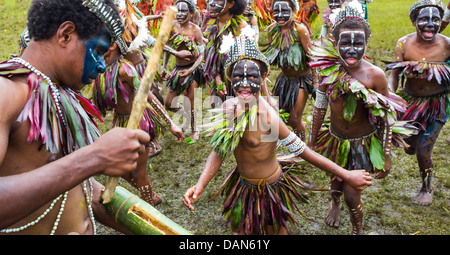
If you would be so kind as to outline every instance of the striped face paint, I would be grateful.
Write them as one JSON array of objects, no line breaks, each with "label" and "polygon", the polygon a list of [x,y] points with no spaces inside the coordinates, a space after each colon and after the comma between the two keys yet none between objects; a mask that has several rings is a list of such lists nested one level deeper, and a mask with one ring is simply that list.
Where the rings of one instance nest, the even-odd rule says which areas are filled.
[{"label": "striped face paint", "polygon": [[275,2],[273,6],[273,15],[276,22],[281,25],[288,23],[292,18],[292,14],[293,12],[288,2],[282,1],[280,2]]},{"label": "striped face paint", "polygon": [[349,66],[353,66],[357,65],[361,61],[365,54],[366,46],[365,33],[362,31],[342,31],[339,35],[338,48],[339,54],[341,58],[345,65]]},{"label": "striped face paint", "polygon": [[435,7],[426,7],[421,9],[417,17],[416,22],[416,26],[418,34],[425,40],[430,41],[428,40],[433,40],[440,29],[442,20],[441,19],[439,10]]}]

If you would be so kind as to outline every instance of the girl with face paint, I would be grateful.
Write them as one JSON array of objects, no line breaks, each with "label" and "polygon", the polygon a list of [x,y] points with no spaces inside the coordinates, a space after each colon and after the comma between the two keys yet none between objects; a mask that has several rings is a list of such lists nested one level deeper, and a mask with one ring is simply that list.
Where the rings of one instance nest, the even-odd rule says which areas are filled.
[{"label": "girl with face paint", "polygon": [[[184,106],[184,113],[191,128],[191,138],[195,141],[199,139],[199,132],[196,127],[196,114],[194,106],[195,91],[199,86],[203,87],[204,81],[201,63],[202,63],[204,54],[204,48],[202,32],[198,26],[190,21],[191,17],[195,13],[196,7],[192,0],[178,0],[176,4],[178,11],[176,20],[172,32],[168,41],[168,47],[172,48],[176,59],[176,63],[174,68],[166,82],[168,88],[165,103],[166,108],[175,112],[181,108],[174,105],[173,99],[183,93],[188,98],[189,102],[186,102]],[[164,61],[164,68],[165,70],[171,53],[166,51]]]},{"label": "girl with face paint", "polygon": [[[226,156],[233,154],[236,161],[236,166],[227,176],[219,190],[213,198],[217,197],[221,193],[225,194],[223,214],[229,222],[232,233],[244,235],[257,234],[288,234],[288,222],[295,222],[294,216],[298,211],[297,202],[303,199],[299,192],[303,189],[311,189],[312,185],[306,181],[300,180],[298,176],[281,167],[276,157],[277,141],[284,145],[295,155],[299,155],[307,161],[328,172],[335,173],[349,181],[356,188],[360,188],[365,185],[371,185],[371,177],[364,171],[347,171],[320,155],[313,152],[296,136],[287,127],[276,112],[263,97],[259,96],[259,90],[263,85],[269,66],[267,61],[252,43],[240,44],[246,49],[242,51],[232,49],[228,56],[231,60],[226,62],[226,76],[230,79],[237,96],[224,102],[221,113],[215,110],[216,114],[209,125],[212,137],[211,142],[213,149],[207,161],[196,185],[188,189],[183,198],[183,202],[189,209],[194,210],[193,204],[200,198],[206,186],[218,172]],[[266,130],[271,130],[270,139]]]},{"label": "girl with face paint", "polygon": [[310,69],[307,64],[308,61],[307,54],[310,44],[310,34],[306,26],[294,19],[295,15],[298,10],[298,6],[296,1],[277,0],[272,3],[274,23],[268,27],[268,44],[263,48],[262,52],[269,60],[270,64],[280,67],[282,71],[277,78],[275,85],[272,92],[279,100],[279,108],[290,114],[288,121],[288,125],[292,127],[296,133],[305,139],[305,124],[302,119],[304,109],[307,99],[313,88],[313,82],[317,82],[315,71]]},{"label": "girl with face paint", "polygon": [[208,15],[210,15],[210,19],[206,25],[203,36],[209,40],[205,49],[205,61],[203,69],[203,73],[207,84],[209,85],[211,94],[211,104],[213,107],[218,104],[228,96],[234,96],[229,82],[224,75],[224,65],[227,57],[222,53],[219,52],[222,42],[223,36],[231,34],[232,37],[236,37],[240,34],[242,29],[248,25],[243,16],[247,2],[246,0],[207,0],[208,8]]},{"label": "girl with face paint", "polygon": [[[334,70],[326,76],[320,76],[321,82],[317,91],[308,145],[315,150],[348,170],[363,169],[374,174],[376,178],[383,178],[389,173],[391,165],[391,144],[395,141],[400,144],[404,142],[400,134],[393,134],[392,127],[396,122],[396,112],[406,110],[406,102],[394,94],[388,91],[387,81],[383,71],[363,58],[367,41],[370,35],[370,28],[368,23],[363,19],[364,13],[357,3],[345,4],[337,17],[341,17],[333,26],[332,34],[336,42],[335,45],[327,39],[322,39],[314,42],[310,55],[313,60],[310,65],[321,70]],[[344,194],[345,202],[349,209],[352,228],[352,234],[363,234],[363,224],[364,208],[361,198],[361,191],[348,186],[346,182],[337,178],[333,177],[331,183],[331,203],[325,219],[326,224],[333,227],[338,227],[340,223],[341,198]],[[328,108],[330,108],[330,122],[323,123]]]},{"label": "girl with face paint", "polygon": [[417,197],[413,202],[420,205],[430,205],[433,199],[432,178],[433,171],[432,150],[440,132],[450,113],[450,102],[448,98],[450,66],[448,62],[450,54],[450,39],[439,33],[442,22],[442,17],[446,7],[441,1],[421,0],[414,3],[410,10],[410,18],[412,23],[416,28],[416,32],[405,36],[398,40],[395,51],[395,62],[386,66],[386,70],[392,70],[389,81],[390,90],[397,91],[400,80],[402,88],[399,94],[407,101],[409,106],[407,111],[400,115],[401,119],[415,122],[421,132],[407,140],[410,146],[406,153],[416,155],[419,170],[422,180],[422,186]]}]

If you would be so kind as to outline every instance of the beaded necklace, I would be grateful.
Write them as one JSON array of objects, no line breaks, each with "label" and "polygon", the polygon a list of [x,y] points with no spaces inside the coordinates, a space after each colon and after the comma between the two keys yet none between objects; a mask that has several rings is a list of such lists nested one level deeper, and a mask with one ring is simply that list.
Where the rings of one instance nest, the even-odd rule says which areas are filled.
[{"label": "beaded necklace", "polygon": [[[60,91],[47,75],[44,74],[26,61],[20,58],[13,58],[9,62],[18,63],[24,66],[39,77],[43,79],[47,84],[50,88],[50,94],[52,98],[55,103],[55,107],[57,111],[58,118],[62,124],[63,131],[69,130],[62,109],[62,99]],[[19,232],[24,230],[40,222],[53,208],[56,203],[62,198],[61,206],[51,232],[50,235],[54,235],[59,225],[60,219],[65,207],[65,203],[67,199],[68,191],[67,191],[62,195],[58,196],[43,213],[34,220],[20,227],[0,230],[1,233],[8,233]],[[90,191],[88,194],[86,181],[83,182],[83,189],[86,199],[88,206],[89,214],[93,225],[94,233],[96,235],[96,226],[93,212],[92,207],[93,187],[91,179],[89,179]],[[81,100],[80,96],[75,98]],[[39,94],[41,91],[37,89]]]}]

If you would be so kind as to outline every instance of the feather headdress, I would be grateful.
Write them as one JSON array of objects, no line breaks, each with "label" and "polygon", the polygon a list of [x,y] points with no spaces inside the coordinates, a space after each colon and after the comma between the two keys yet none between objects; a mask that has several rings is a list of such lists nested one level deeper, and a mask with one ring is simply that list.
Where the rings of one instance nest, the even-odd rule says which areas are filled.
[{"label": "feather headdress", "polygon": [[364,9],[363,8],[361,4],[358,0],[352,0],[354,1],[344,3],[341,8],[339,8],[335,9],[329,17],[333,25],[332,30],[336,29],[340,24],[346,20],[347,20],[351,19],[360,21],[366,24],[369,28],[369,33],[367,36],[369,39],[371,35],[370,26],[370,24],[364,19],[365,15]]},{"label": "feather headdress", "polygon": [[231,79],[230,71],[231,73],[230,67],[236,62],[243,59],[257,60],[266,66],[266,70],[269,70],[269,63],[267,59],[257,48],[254,41],[254,30],[248,27],[242,29],[241,34],[236,38],[224,36],[222,45],[221,46],[221,53],[227,54],[227,59],[225,63],[225,73],[228,79]]},{"label": "feather headdress", "polygon": [[117,4],[122,11],[121,15],[124,21],[124,27],[123,40],[127,43],[129,48],[127,52],[135,51],[146,45],[151,45],[155,40],[150,34],[147,25],[147,19],[137,8],[133,3],[133,0],[119,0]]}]

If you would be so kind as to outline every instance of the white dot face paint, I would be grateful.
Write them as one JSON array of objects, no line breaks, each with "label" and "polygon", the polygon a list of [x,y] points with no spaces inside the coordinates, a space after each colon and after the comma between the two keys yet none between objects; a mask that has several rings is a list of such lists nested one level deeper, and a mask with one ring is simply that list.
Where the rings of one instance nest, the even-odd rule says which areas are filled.
[{"label": "white dot face paint", "polygon": [[354,66],[358,65],[360,61],[361,61],[365,54],[366,46],[366,39],[364,31],[343,31],[339,34],[338,47],[338,51],[341,58],[345,65],[350,66]]},{"label": "white dot face paint", "polygon": [[416,26],[418,34],[425,40],[430,41],[428,40],[433,40],[440,29],[442,20],[441,19],[439,10],[435,7],[425,7],[420,10],[416,20]]},{"label": "white dot face paint", "polygon": [[275,2],[273,6],[273,15],[276,22],[281,25],[288,23],[292,18],[292,12],[293,12],[288,2],[282,1],[280,2]]},{"label": "white dot face paint", "polygon": [[231,80],[233,88],[237,97],[244,100],[248,99],[252,96],[259,92],[262,79],[260,71],[258,64],[253,61],[249,60],[243,60],[236,63],[231,74]]}]

